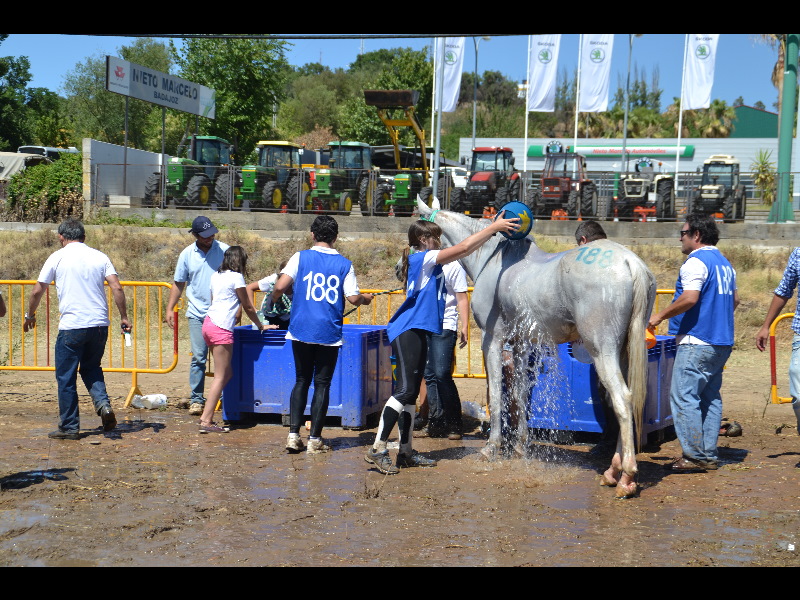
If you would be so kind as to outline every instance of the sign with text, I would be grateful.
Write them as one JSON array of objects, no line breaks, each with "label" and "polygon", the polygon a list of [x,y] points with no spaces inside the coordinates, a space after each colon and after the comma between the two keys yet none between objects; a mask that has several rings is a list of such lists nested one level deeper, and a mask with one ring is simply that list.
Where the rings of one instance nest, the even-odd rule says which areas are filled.
[{"label": "sign with text", "polygon": [[211,119],[215,119],[215,90],[172,75],[153,70],[115,57],[106,56],[106,87],[108,91]]}]

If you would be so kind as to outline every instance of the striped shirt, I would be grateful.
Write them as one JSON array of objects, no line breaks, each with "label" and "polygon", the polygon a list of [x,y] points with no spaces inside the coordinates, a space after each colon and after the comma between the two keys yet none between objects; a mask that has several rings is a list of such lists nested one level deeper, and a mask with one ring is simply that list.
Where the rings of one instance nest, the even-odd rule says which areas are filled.
[{"label": "striped shirt", "polygon": [[[792,296],[800,281],[800,248],[794,248],[789,258],[783,277],[778,286],[775,290],[774,294],[783,298],[790,299]],[[796,309],[795,315],[792,321],[791,328],[795,333],[800,334],[800,314]]]}]

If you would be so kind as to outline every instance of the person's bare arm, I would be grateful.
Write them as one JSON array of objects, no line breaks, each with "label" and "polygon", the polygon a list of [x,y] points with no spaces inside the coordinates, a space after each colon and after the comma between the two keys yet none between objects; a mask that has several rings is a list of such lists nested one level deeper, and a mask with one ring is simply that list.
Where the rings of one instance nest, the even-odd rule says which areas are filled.
[{"label": "person's bare arm", "polygon": [[657,327],[663,321],[690,310],[699,301],[700,291],[696,290],[686,290],[673,302],[663,310],[650,318],[649,323],[649,327]]},{"label": "person's bare arm", "polygon": [[165,320],[168,326],[174,329],[174,311],[185,288],[187,282],[180,282],[174,281],[171,288],[166,310]]},{"label": "person's bare arm", "polygon": [[459,348],[463,348],[468,344],[469,321],[469,305],[468,294],[465,292],[456,292],[456,297],[457,307],[460,323],[460,333]]},{"label": "person's bare arm", "polygon": [[437,257],[437,263],[443,265],[462,258],[472,253],[491,238],[496,233],[504,231],[510,234],[518,229],[520,218],[504,219],[502,211],[493,222],[485,228],[471,235],[454,246],[440,250]]},{"label": "person's bare arm", "polygon": [[23,323],[23,331],[27,332],[35,327],[36,322],[35,315],[36,310],[46,289],[47,289],[48,285],[37,281],[33,288],[29,300],[29,304],[27,314],[29,318],[26,318]]},{"label": "person's bare arm", "polygon": [[240,303],[240,310],[245,312],[254,324],[256,324],[259,330],[263,330],[264,328],[251,301],[251,297],[246,287],[236,288],[236,293]]},{"label": "person's bare arm", "polygon": [[772,324],[782,311],[790,298],[785,298],[778,295],[774,294],[762,327],[758,331],[755,338],[756,348],[763,352],[766,348],[766,344],[769,337],[769,330]]},{"label": "person's bare arm", "polygon": [[112,296],[119,312],[120,316],[121,324],[123,331],[129,332],[131,329],[131,325],[128,319],[127,310],[126,298],[123,290],[117,275],[108,275],[106,279],[112,292]]}]

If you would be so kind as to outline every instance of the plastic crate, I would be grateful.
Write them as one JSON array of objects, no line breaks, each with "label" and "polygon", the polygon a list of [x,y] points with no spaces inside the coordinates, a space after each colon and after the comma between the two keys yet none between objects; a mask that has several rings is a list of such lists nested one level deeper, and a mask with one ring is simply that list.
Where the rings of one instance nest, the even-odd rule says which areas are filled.
[{"label": "plastic crate", "polygon": [[[273,330],[262,332],[244,326],[234,328],[233,357],[232,361],[233,375],[223,392],[223,419],[228,420],[240,420],[243,413],[280,414],[288,419],[290,395],[295,383],[295,368],[291,342],[285,339],[286,332]],[[384,326],[343,325],[343,341],[331,386],[328,417],[339,417],[343,427],[358,428],[366,426],[370,415],[381,411],[385,402],[391,395],[391,370],[390,359],[391,349]],[[315,388],[312,382],[304,415],[310,415],[310,403]]]},{"label": "plastic crate", "polygon": [[[601,397],[599,379],[594,365],[582,363],[573,357],[571,343],[558,345],[556,352],[548,351],[542,358],[535,385],[531,388],[528,425],[533,429],[602,433],[606,425],[604,401]],[[656,346],[648,350],[648,378],[643,422],[642,441],[646,441],[649,434],[662,431],[672,425],[672,419],[669,401],[669,389],[675,353],[675,342],[673,336],[657,336]],[[531,356],[530,365],[536,365],[535,356]]]}]

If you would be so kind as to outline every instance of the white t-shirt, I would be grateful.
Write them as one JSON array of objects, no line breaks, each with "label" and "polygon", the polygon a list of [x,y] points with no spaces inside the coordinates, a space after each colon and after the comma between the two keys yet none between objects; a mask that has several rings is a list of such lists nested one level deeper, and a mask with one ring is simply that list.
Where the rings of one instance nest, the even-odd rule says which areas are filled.
[{"label": "white t-shirt", "polygon": [[211,304],[206,314],[215,326],[232,332],[236,322],[236,317],[240,304],[236,289],[247,287],[242,274],[234,271],[225,271],[213,273],[210,280]]},{"label": "white t-shirt", "polygon": [[456,261],[443,265],[443,272],[445,280],[446,298],[443,325],[443,329],[457,331],[458,316],[456,292],[467,292],[468,288],[467,282],[466,273],[462,266]]},{"label": "white t-shirt", "polygon": [[46,261],[37,279],[41,283],[49,285],[54,280],[56,284],[60,315],[59,330],[69,330],[109,326],[108,303],[104,287],[107,276],[118,275],[106,254],[76,241],[67,243],[63,248],[51,254]]}]

